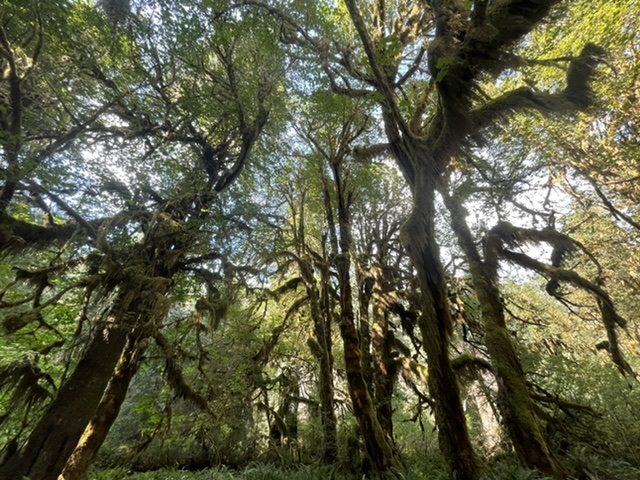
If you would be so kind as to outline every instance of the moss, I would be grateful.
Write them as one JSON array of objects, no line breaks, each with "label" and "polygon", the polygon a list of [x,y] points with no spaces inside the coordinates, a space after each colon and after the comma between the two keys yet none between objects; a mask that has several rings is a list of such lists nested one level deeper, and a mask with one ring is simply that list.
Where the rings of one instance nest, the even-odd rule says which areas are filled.
[{"label": "moss", "polygon": [[504,422],[518,455],[525,464],[561,478],[563,469],[549,449],[542,433],[526,383],[525,376],[513,346],[508,330],[490,319],[486,320],[485,344],[489,350],[499,386],[500,404]]},{"label": "moss", "polygon": [[470,30],[470,40],[472,40],[483,43],[490,43],[497,36],[499,32],[497,28],[490,24],[486,24]]},{"label": "moss", "polygon": [[8,334],[12,334],[23,328],[38,318],[40,311],[32,310],[33,311],[22,312],[17,314],[9,315],[2,319],[2,328],[4,332]]},{"label": "moss", "polygon": [[498,30],[498,34],[494,37],[493,42],[496,47],[508,44],[517,40],[532,30],[538,22],[544,18],[548,13],[552,5],[559,2],[556,0],[494,0],[487,5],[486,15],[492,25]]}]

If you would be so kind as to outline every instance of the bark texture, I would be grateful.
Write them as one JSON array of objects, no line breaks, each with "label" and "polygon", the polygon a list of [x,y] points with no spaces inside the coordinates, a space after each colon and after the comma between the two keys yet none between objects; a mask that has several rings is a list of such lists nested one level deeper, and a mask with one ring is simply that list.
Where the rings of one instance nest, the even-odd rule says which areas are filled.
[{"label": "bark texture", "polygon": [[125,346],[127,337],[125,329],[109,323],[105,328],[97,332],[70,377],[61,387],[56,398],[49,406],[23,448],[0,468],[0,479],[21,479],[26,476],[32,480],[56,480],[63,469],[67,460],[75,448],[85,429],[94,415]]},{"label": "bark texture", "polygon": [[451,214],[451,224],[468,261],[475,292],[478,298],[485,330],[485,342],[498,384],[498,406],[501,416],[517,455],[524,464],[537,469],[556,478],[564,478],[566,471],[549,447],[536,414],[524,372],[505,320],[505,310],[496,281],[496,266],[487,265],[481,258],[466,221],[466,213],[459,198],[450,196],[443,191],[444,202]]},{"label": "bark texture", "polygon": [[[330,307],[320,308],[320,296],[313,283],[309,283],[307,290],[311,304],[311,312],[314,325],[314,334],[319,347],[315,353],[319,363],[319,383],[320,411],[323,430],[323,463],[332,464],[337,460],[337,422],[334,404],[333,373],[333,361],[331,331]],[[323,294],[325,305],[329,301],[328,292]]]},{"label": "bark texture", "polygon": [[392,444],[388,441],[378,419],[375,407],[369,392],[368,386],[363,373],[361,353],[355,320],[350,270],[351,266],[350,254],[352,245],[351,225],[348,201],[344,186],[339,162],[335,162],[333,166],[337,195],[340,240],[339,244],[340,252],[336,257],[340,298],[340,331],[343,342],[347,381],[355,415],[358,421],[369,461],[378,472],[385,472],[398,464],[398,459]]},{"label": "bark texture", "polygon": [[397,366],[395,360],[391,355],[391,347],[394,341],[393,333],[389,328],[389,314],[385,297],[387,286],[387,282],[382,272],[382,267],[378,267],[373,295],[373,323],[372,348],[375,367],[373,372],[374,388],[374,395],[378,420],[389,443],[394,445],[393,428],[393,414],[392,401],[396,377]]},{"label": "bark texture", "polygon": [[137,372],[140,365],[142,352],[136,345],[135,339],[130,338],[94,416],[89,423],[72,454],[69,458],[63,471],[58,480],[81,480],[86,478],[88,470],[93,462],[111,427],[117,418],[127,393],[131,381]]},{"label": "bark texture", "polygon": [[[337,434],[337,421],[335,412],[333,378],[333,361],[331,330],[331,300],[329,292],[329,268],[326,248],[323,244],[323,267],[321,268],[320,289],[314,276],[312,264],[305,253],[304,214],[304,205],[302,204],[300,210],[300,225],[296,234],[298,238],[298,253],[296,257],[302,280],[305,286],[314,328],[315,343],[309,343],[319,363],[319,382],[320,412],[323,431],[323,463],[328,464],[336,463],[338,457]],[[333,224],[331,216],[328,223]]]},{"label": "bark texture", "polygon": [[438,433],[439,445],[454,478],[473,479],[478,475],[478,463],[470,439],[462,405],[457,377],[451,365],[449,350],[453,324],[449,308],[445,277],[435,237],[434,185],[432,176],[421,176],[414,189],[414,208],[410,218],[402,228],[401,238],[418,272],[421,287],[422,311],[418,322],[428,360],[428,383],[430,394],[434,401],[434,412]]}]

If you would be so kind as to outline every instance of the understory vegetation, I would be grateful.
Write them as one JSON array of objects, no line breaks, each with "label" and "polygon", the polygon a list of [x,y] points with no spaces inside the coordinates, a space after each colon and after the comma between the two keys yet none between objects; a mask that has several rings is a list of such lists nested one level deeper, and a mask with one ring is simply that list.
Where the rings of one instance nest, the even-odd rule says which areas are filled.
[{"label": "understory vegetation", "polygon": [[170,480],[275,479],[640,480],[640,36],[639,1],[544,0],[16,0],[0,3],[0,480]]}]

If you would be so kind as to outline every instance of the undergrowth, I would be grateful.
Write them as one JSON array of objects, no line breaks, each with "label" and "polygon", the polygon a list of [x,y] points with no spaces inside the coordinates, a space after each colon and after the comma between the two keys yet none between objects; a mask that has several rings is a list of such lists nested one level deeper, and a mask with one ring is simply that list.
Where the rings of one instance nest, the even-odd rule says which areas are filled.
[{"label": "undergrowth", "polygon": [[124,469],[115,469],[92,472],[89,476],[89,480],[351,480],[358,477],[339,472],[337,467],[301,466],[292,467],[284,469],[276,466],[254,464],[241,471],[236,471],[223,466],[195,472],[165,469],[140,473],[129,473]]},{"label": "undergrowth", "polygon": [[[190,471],[171,469],[164,469],[138,473],[130,472],[123,468],[104,470],[95,470],[90,473],[89,480],[358,480],[378,477],[345,472],[338,466],[299,465],[283,468],[273,465],[254,463],[239,471],[223,466],[197,471]],[[616,461],[599,456],[584,448],[574,448],[565,459],[565,463],[575,474],[572,480],[640,480],[640,469],[624,461]],[[488,465],[480,480],[552,480],[536,471],[524,468],[514,457],[507,456]],[[387,474],[383,480],[450,480],[441,462],[426,464],[414,465]]]}]

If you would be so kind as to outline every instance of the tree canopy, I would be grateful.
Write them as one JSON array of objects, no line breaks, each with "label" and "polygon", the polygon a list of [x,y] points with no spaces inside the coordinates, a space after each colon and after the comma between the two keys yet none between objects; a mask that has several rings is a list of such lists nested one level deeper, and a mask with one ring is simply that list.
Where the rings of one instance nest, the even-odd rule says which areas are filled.
[{"label": "tree canopy", "polygon": [[640,471],[638,415],[639,321],[636,299],[640,290],[638,182],[640,6],[636,0],[601,2],[546,0],[239,0],[16,0],[0,6],[0,478],[60,479],[117,478],[127,469],[210,468],[210,475],[279,475],[356,478],[636,478]]}]

